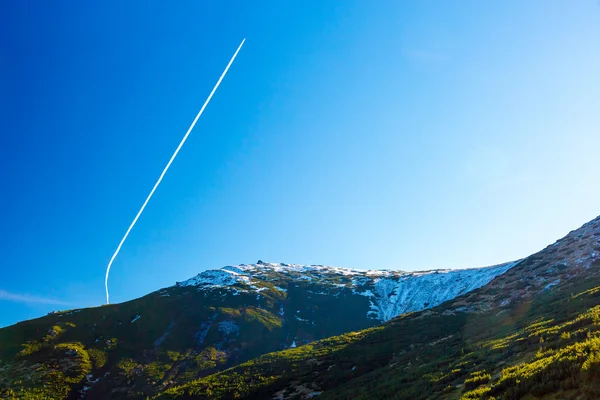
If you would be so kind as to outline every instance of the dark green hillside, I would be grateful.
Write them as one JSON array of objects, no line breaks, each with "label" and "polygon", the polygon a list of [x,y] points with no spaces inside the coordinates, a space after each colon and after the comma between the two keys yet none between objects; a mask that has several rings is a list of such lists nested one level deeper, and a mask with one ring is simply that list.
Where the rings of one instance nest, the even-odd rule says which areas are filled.
[{"label": "dark green hillside", "polygon": [[378,321],[367,318],[368,300],[363,296],[353,295],[349,289],[341,287],[336,290],[336,296],[321,293],[325,291],[320,283],[281,275],[272,277],[282,288],[276,289],[269,281],[259,281],[254,288],[241,283],[225,288],[198,291],[196,287],[174,286],[126,303],[93,308],[52,313],[42,318],[23,322],[0,330],[0,397],[33,398],[55,398],[76,397],[83,393],[89,398],[143,398],[172,386],[205,376],[263,354],[338,334],[375,325]]}]

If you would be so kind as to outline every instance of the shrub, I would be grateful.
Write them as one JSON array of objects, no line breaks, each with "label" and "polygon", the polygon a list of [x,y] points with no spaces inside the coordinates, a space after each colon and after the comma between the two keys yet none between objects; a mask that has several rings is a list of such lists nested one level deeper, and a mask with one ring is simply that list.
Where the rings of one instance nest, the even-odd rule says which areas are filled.
[{"label": "shrub", "polygon": [[467,378],[464,382],[464,385],[465,389],[473,389],[479,386],[489,382],[491,380],[491,376],[490,374],[485,372],[486,371],[478,371],[473,373],[471,377]]}]

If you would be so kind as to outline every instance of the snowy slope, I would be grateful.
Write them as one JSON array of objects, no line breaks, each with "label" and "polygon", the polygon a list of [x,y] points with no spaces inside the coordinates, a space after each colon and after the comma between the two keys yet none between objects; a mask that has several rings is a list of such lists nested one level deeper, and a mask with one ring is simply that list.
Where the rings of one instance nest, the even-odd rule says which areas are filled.
[{"label": "snowy slope", "polygon": [[363,286],[363,290],[356,293],[369,297],[371,302],[371,310],[368,314],[374,318],[385,321],[407,312],[412,312],[434,307],[446,301],[481,287],[489,283],[492,279],[518,264],[519,261],[492,267],[475,269],[435,271],[424,273],[408,273],[404,275],[372,279]]},{"label": "snowy slope", "polygon": [[259,263],[224,267],[217,270],[207,270],[186,281],[176,283],[180,287],[194,287],[202,291],[209,291],[217,289],[231,291],[235,294],[241,291],[260,292],[268,287],[285,292],[290,285],[297,286],[298,282],[308,283],[310,288],[306,290],[313,295],[340,297],[355,296],[366,297],[371,305],[366,317],[384,322],[401,314],[434,307],[446,301],[486,285],[495,277],[502,274],[519,263],[519,261],[483,268],[455,270],[437,270],[421,272],[409,272],[385,270],[362,270],[316,265],[303,265],[279,263]]}]

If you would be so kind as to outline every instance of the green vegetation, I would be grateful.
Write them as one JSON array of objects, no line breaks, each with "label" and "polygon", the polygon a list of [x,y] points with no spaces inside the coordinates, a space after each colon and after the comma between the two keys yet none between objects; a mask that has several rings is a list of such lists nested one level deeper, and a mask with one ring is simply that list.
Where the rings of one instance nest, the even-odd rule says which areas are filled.
[{"label": "green vegetation", "polygon": [[421,313],[405,315],[383,326],[327,339],[295,349],[269,354],[219,373],[168,389],[156,398],[163,399],[192,398],[238,398],[261,399],[276,393],[283,393],[290,399],[301,395],[306,387],[322,393],[320,399],[369,399],[373,398],[414,399],[514,400],[524,398],[536,399],[557,394],[562,399],[600,399],[600,286],[588,287],[594,283],[589,280],[540,294],[537,298],[518,304],[507,312],[499,313],[497,309],[482,314],[448,313],[453,304],[442,305],[426,317]]},{"label": "green vegetation", "polygon": [[491,378],[491,375],[482,371],[473,372],[469,378],[465,379],[464,384],[464,389],[473,389],[481,385],[489,382]]},{"label": "green vegetation", "polygon": [[244,320],[249,323],[253,323],[256,322],[270,331],[276,328],[281,328],[282,324],[282,321],[274,315],[267,311],[260,309],[252,307],[248,307],[243,312],[244,316]]},{"label": "green vegetation", "polygon": [[[367,318],[368,300],[362,296],[329,296],[312,294],[324,291],[321,285],[305,281],[296,281],[294,276],[270,274],[285,291],[278,289],[269,281],[260,282],[261,291],[249,290],[248,285],[236,284],[237,293],[220,289],[200,291],[192,287],[174,286],[127,303],[77,310],[58,311],[41,318],[23,322],[0,330],[0,398],[57,398],[76,397],[83,388],[91,398],[108,398],[113,391],[120,397],[144,399],[170,388],[207,377],[261,355],[287,347],[295,340],[299,344],[375,325],[377,321]],[[342,275],[330,279],[340,286],[335,290],[351,294],[343,285],[350,279]],[[264,387],[270,385],[273,379],[258,379]]]},{"label": "green vegetation", "polygon": [[94,369],[100,369],[106,365],[107,359],[107,354],[105,351],[95,348],[91,348],[87,350],[88,354],[92,363]]}]

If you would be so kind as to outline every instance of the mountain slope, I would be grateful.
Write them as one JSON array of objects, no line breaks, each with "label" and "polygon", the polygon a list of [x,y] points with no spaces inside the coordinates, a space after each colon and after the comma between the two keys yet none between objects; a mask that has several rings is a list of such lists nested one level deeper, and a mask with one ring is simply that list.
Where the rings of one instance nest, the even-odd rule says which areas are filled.
[{"label": "mountain slope", "polygon": [[284,399],[318,397],[325,399],[369,399],[373,398],[426,399],[589,399],[600,398],[600,216],[543,250],[527,258],[485,286],[429,310],[407,314],[374,328],[330,338],[297,348],[269,354],[227,370],[165,391],[159,398],[211,398]]},{"label": "mountain slope", "polygon": [[142,398],[214,373],[267,353],[294,347],[331,336],[375,326],[405,312],[430,308],[482,286],[515,266],[518,262],[485,268],[453,271],[442,270],[413,273],[394,271],[366,271],[320,266],[307,266],[258,262],[250,265],[231,266],[203,272],[193,278],[126,303],[87,309],[58,312],[0,330],[0,369],[5,376],[0,382],[0,394],[22,398]]}]

